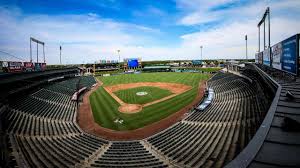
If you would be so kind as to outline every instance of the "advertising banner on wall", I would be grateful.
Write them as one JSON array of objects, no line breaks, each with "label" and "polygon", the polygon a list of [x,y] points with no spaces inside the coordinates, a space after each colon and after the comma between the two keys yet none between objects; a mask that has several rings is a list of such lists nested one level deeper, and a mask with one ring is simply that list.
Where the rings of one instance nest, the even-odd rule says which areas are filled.
[{"label": "advertising banner on wall", "polygon": [[259,52],[261,53],[258,53],[258,62],[259,64],[263,64],[263,52]]},{"label": "advertising banner on wall", "polygon": [[46,63],[42,63],[41,66],[41,70],[44,71],[46,70]]},{"label": "advertising banner on wall", "polygon": [[282,42],[283,51],[282,60],[282,70],[289,72],[293,74],[297,74],[297,57],[298,59],[297,52],[297,37],[296,35],[287,39]]},{"label": "advertising banner on wall", "polygon": [[258,63],[258,57],[259,53],[255,53],[255,63],[259,64]]},{"label": "advertising banner on wall", "polygon": [[299,77],[300,69],[300,34],[298,34],[298,75]]},{"label": "advertising banner on wall", "polygon": [[34,65],[35,71],[41,71],[41,63],[35,63]]},{"label": "advertising banner on wall", "polygon": [[18,72],[22,71],[22,69],[23,63],[21,62],[8,62],[8,71],[11,72]]},{"label": "advertising banner on wall", "polygon": [[34,64],[31,62],[24,62],[24,71],[33,71],[34,69]]},{"label": "advertising banner on wall", "polygon": [[270,58],[270,48],[268,48],[264,50],[263,53],[263,64],[268,66],[272,65],[269,63],[271,63]]},{"label": "advertising banner on wall", "polygon": [[201,65],[202,64],[202,60],[192,60],[192,64],[195,65]]},{"label": "advertising banner on wall", "polygon": [[281,70],[282,69],[282,65],[281,60],[283,52],[282,44],[281,42],[277,44],[272,47],[272,53],[271,51],[272,59],[272,66],[273,68]]}]

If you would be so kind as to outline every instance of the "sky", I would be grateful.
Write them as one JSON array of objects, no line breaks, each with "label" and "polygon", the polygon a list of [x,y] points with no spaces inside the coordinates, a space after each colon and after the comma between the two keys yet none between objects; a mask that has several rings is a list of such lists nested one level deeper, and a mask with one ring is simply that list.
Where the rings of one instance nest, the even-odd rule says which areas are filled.
[{"label": "sky", "polygon": [[[0,60],[7,60],[30,61],[29,38],[33,37],[45,43],[46,64],[59,64],[59,46],[62,46],[62,64],[71,64],[92,63],[103,59],[118,60],[118,49],[122,58],[135,58],[140,57],[144,60],[160,60],[201,59],[201,50],[199,46],[203,46],[203,59],[240,59],[245,58],[245,35],[248,35],[248,57],[253,58],[258,49],[258,31],[257,24],[262,17],[265,10],[269,5],[271,12],[271,46],[295,34],[300,33],[300,0],[294,0],[50,0],[0,0]],[[36,45],[33,45],[33,61],[36,62]],[[40,51],[39,63],[44,60]],[[17,59],[2,52],[14,55]]]}]

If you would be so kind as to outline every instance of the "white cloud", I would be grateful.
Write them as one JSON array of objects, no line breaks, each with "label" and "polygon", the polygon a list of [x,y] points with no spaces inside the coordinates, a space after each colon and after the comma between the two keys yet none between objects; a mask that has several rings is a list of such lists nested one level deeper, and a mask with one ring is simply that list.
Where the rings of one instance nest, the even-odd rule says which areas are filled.
[{"label": "white cloud", "polygon": [[210,9],[216,6],[233,2],[235,0],[218,0],[208,1],[198,0],[190,1],[182,0],[178,0],[176,1],[177,7],[177,8],[184,11],[185,12],[184,16],[177,21],[178,24],[183,25],[189,26],[192,25],[196,25],[200,24],[207,23],[220,19],[220,12],[216,11],[210,11]]},{"label": "white cloud", "polygon": [[195,12],[193,13],[192,13],[186,16],[180,20],[179,21],[178,23],[180,24],[190,26],[188,25],[193,25],[206,23],[217,20],[219,18],[214,14],[213,13],[209,15],[201,12]]},{"label": "white cloud", "polygon": [[[224,25],[218,28],[203,32],[198,32],[184,35],[181,37],[183,40],[183,45],[186,48],[191,47],[196,48],[203,44],[204,48],[204,58],[208,59],[221,58],[245,58],[245,42],[244,37],[247,33],[248,37],[248,52],[249,58],[254,58],[255,53],[258,47],[257,36],[258,36],[257,29],[257,20],[250,20],[243,22],[236,22],[229,25]],[[300,25],[297,19],[290,18],[290,19],[280,17],[272,18],[271,33],[271,45],[281,41],[295,34],[299,33]]]},{"label": "white cloud", "polygon": [[[204,46],[203,51],[203,55],[205,59],[224,58],[245,58],[245,43],[244,36],[248,34],[248,54],[250,58],[254,58],[254,55],[258,47],[257,37],[258,35],[257,24],[261,18],[267,5],[269,5],[271,9],[271,45],[283,40],[299,32],[300,28],[299,17],[300,19],[300,1],[287,0],[285,1],[277,1],[273,3],[266,3],[261,1],[245,6],[214,12],[209,12],[193,11],[179,20],[183,25],[189,25],[202,24],[202,23],[224,18],[223,22],[211,29],[205,30],[200,30],[196,32],[183,35],[181,37],[183,41],[182,46],[185,48],[199,48],[200,44]],[[208,17],[202,20],[200,17],[195,17],[187,22],[182,22],[190,16],[195,14],[203,15],[203,17],[213,14],[214,17]],[[212,7],[213,5],[209,4],[204,7]],[[194,7],[189,7],[190,9]]]},{"label": "white cloud", "polygon": [[[178,7],[184,9],[186,14],[179,20],[186,25],[192,25],[225,18],[225,21],[211,29],[205,30],[200,30],[173,38],[178,40],[176,47],[169,47],[154,45],[150,45],[161,40],[161,33],[168,34],[167,30],[155,29],[141,25],[117,22],[113,20],[104,18],[93,13],[82,15],[57,15],[53,16],[41,15],[37,15],[23,16],[21,11],[17,9],[9,10],[4,10],[0,9],[0,50],[7,51],[25,59],[29,60],[29,37],[32,36],[46,42],[46,55],[47,63],[54,64],[59,63],[59,45],[63,45],[63,63],[83,63],[92,62],[102,59],[118,59],[117,49],[121,49],[121,58],[130,57],[140,57],[144,60],[192,59],[200,59],[200,45],[204,45],[203,52],[203,58],[208,59],[231,58],[245,58],[245,44],[244,35],[248,34],[248,49],[250,58],[254,58],[254,54],[257,49],[257,28],[256,26],[266,7],[265,2],[259,2],[249,5],[210,13],[206,10],[216,5],[216,1],[192,1],[197,3],[182,0]],[[287,0],[283,2],[279,1],[269,4],[271,7],[271,35],[272,45],[294,34],[299,33],[300,27],[299,19],[300,17],[300,1]],[[226,3],[232,0],[218,0],[217,3]],[[203,7],[203,11],[196,10]],[[175,22],[172,26],[178,26]],[[170,46],[174,46],[170,40]],[[204,4],[200,8],[199,4]]]},{"label": "white cloud", "polygon": [[[1,43],[0,49],[14,54],[24,59],[29,60],[29,38],[34,37],[46,43],[46,58],[48,63],[53,64],[58,63],[59,45],[63,45],[63,55],[68,59],[64,59],[64,62],[73,63],[92,62],[95,60],[104,59],[116,59],[116,50],[121,47],[139,45],[152,38],[153,34],[159,34],[160,30],[133,24],[116,22],[112,20],[102,18],[95,14],[91,13],[84,15],[58,15],[54,16],[42,15],[38,15],[22,16],[22,13],[16,14],[12,11],[2,8],[0,14],[0,26],[2,30],[0,32],[0,45]],[[34,53],[34,60],[35,58],[35,51]],[[3,60],[4,57],[0,55]]]}]

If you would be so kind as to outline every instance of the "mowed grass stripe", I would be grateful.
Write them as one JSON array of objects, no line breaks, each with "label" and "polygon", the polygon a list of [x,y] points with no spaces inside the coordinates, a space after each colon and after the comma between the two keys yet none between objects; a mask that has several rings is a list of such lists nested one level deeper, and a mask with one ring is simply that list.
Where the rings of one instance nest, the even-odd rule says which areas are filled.
[{"label": "mowed grass stripe", "polygon": [[102,127],[112,127],[112,129],[118,129],[116,130],[122,129],[126,129],[126,126],[122,125],[110,124],[113,123],[116,118],[118,118],[117,112],[119,104],[113,99],[111,99],[111,97],[101,86],[99,89],[90,96],[90,103],[92,100],[94,104],[95,102],[96,107],[95,112],[93,106],[92,107],[93,113],[95,117],[95,113],[97,117],[98,118],[94,117],[96,122],[102,125],[104,126]]},{"label": "mowed grass stripe", "polygon": [[[197,94],[198,85],[201,80],[205,80],[209,78],[209,75],[205,74],[191,73],[144,73],[140,74],[129,74],[116,76],[104,77],[98,78],[104,83],[103,86],[107,86],[112,85],[125,83],[148,82],[156,82],[179,83],[189,85],[193,87],[192,89],[184,93],[170,99],[164,101],[144,108],[141,112],[133,114],[126,114],[118,112],[119,104],[101,87],[95,92],[91,94],[90,99],[95,121],[102,126],[108,128],[116,130],[131,130],[136,129],[160,120],[181,109],[187,105],[192,102]],[[122,93],[122,96],[124,96],[131,100],[138,101],[136,97],[132,94],[128,94]],[[122,124],[112,122],[116,119],[116,118],[123,119],[124,123]],[[159,92],[151,92],[151,94],[159,94]]]},{"label": "mowed grass stripe", "polygon": [[[181,104],[184,104],[193,100],[194,100],[194,96],[188,93],[177,96],[171,99],[167,100],[163,102],[157,103],[156,106],[153,106],[145,107],[143,111],[143,117],[144,117],[142,121],[137,118],[134,117],[136,116],[131,116],[128,120],[132,122],[134,121],[139,125],[145,125],[141,123],[149,124],[152,120],[163,118],[164,118],[176,111],[180,110],[182,108]],[[172,106],[166,106],[166,104],[170,104]]]},{"label": "mowed grass stripe", "polygon": [[[113,93],[120,98],[123,102],[130,104],[145,104],[162,98],[168,96],[172,95],[173,93],[168,90],[159,88],[158,87],[144,86],[143,87],[131,88],[132,89],[120,90]],[[147,94],[143,96],[139,96],[135,94],[138,92],[146,92]]]},{"label": "mowed grass stripe", "polygon": [[[185,74],[197,74],[195,73],[177,73],[163,72],[158,74],[160,74],[161,75],[156,75],[159,73],[153,73],[133,74],[129,74],[114,76],[106,77],[102,77],[98,78],[104,83],[104,86],[113,85],[123,83],[128,83],[147,82],[165,82],[180,83],[190,85],[190,82],[193,80],[187,79],[192,76],[194,75],[189,75],[185,76]],[[208,76],[209,75],[203,74],[204,76]],[[177,75],[177,74],[182,74],[178,76]],[[182,80],[185,79],[187,80]]]}]

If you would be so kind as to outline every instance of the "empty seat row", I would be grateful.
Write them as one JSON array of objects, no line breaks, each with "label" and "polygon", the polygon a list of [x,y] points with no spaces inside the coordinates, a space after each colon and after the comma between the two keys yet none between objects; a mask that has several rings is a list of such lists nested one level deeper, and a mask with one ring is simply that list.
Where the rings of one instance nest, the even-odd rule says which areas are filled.
[{"label": "empty seat row", "polygon": [[208,86],[215,90],[215,96],[210,106],[203,111],[194,111],[182,121],[163,132],[151,137],[147,141],[157,150],[180,166],[197,167],[222,167],[230,161],[244,148],[254,135],[260,124],[264,116],[264,112],[260,106],[256,93],[255,88],[245,79],[233,74],[223,73],[218,73],[208,81]]},{"label": "empty seat row", "polygon": [[92,154],[98,150],[101,150],[101,146],[108,143],[102,140],[95,141],[83,133],[82,135],[78,135],[66,137],[45,137],[23,136],[15,135],[13,137],[17,143],[21,152],[25,158],[28,165],[32,167],[74,167],[75,164],[81,163],[88,159]]},{"label": "empty seat row", "polygon": [[29,115],[20,111],[15,110],[11,110],[7,112],[5,116],[2,116],[6,118],[5,122],[7,127],[7,131],[15,134],[28,135],[49,136],[56,135],[77,134],[81,132],[77,125],[72,122],[61,121],[55,120],[50,120],[45,118],[35,117],[31,115]]},{"label": "empty seat row", "polygon": [[136,141],[132,141],[130,142],[113,142],[112,144],[107,151],[105,151],[103,155],[90,166],[92,167],[167,167],[160,159],[151,154],[140,142]]}]

